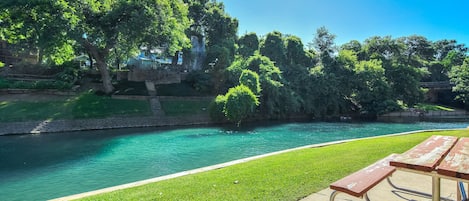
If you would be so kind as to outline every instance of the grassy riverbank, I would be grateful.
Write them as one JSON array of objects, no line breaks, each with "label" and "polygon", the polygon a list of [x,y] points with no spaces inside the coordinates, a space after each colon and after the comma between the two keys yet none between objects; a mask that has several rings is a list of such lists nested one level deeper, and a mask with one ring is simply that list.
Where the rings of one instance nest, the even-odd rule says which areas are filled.
[{"label": "grassy riverbank", "polygon": [[330,183],[370,164],[392,153],[401,153],[421,142],[432,135],[448,135],[469,137],[469,130],[425,132],[417,134],[369,139],[317,148],[299,150],[269,157],[220,169],[145,185],[86,198],[82,200],[297,200],[328,187]]},{"label": "grassy riverbank", "polygon": [[150,107],[149,102],[145,100],[124,100],[112,99],[107,96],[98,96],[90,92],[86,92],[74,97],[60,98],[49,100],[35,100],[33,95],[32,99],[16,100],[8,100],[0,101],[0,122],[12,122],[57,119],[72,119],[95,118],[104,118],[118,115],[133,116],[147,116],[152,114]]}]

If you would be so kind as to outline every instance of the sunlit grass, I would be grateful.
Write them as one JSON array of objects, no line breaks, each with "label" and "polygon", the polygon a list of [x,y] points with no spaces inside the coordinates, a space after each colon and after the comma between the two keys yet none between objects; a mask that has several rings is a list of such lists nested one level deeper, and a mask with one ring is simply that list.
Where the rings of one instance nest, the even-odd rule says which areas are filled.
[{"label": "sunlit grass", "polygon": [[417,104],[415,107],[415,108],[420,109],[426,111],[455,111],[453,110],[455,109],[451,108],[445,106],[429,104],[425,104],[421,103],[422,104]]},{"label": "sunlit grass", "polygon": [[163,100],[165,101],[160,101],[162,108],[167,116],[175,116],[190,115],[207,113],[207,109],[211,101],[209,100]]},{"label": "sunlit grass", "polygon": [[333,182],[378,160],[392,153],[402,153],[433,135],[448,135],[469,137],[469,130],[428,132],[409,135],[377,138],[356,141],[324,147],[305,149],[268,157],[224,168],[145,185],[90,197],[82,200],[297,200],[326,188]]},{"label": "sunlit grass", "polygon": [[148,101],[134,100],[118,100],[105,96],[98,96],[88,92],[66,100],[42,101],[29,100],[21,101],[4,101],[0,103],[0,121],[3,122],[28,121],[33,120],[58,119],[70,119],[93,118],[101,118],[119,115],[126,116],[137,116],[152,115]]}]

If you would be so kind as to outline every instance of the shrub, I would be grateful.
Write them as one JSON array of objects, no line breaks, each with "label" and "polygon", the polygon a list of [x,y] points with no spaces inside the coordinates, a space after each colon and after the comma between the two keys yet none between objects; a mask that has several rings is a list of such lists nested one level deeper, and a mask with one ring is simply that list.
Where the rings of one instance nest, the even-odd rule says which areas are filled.
[{"label": "shrub", "polygon": [[78,80],[82,77],[82,73],[79,67],[79,63],[72,61],[68,61],[70,62],[65,62],[65,63],[59,66],[57,66],[57,68],[62,70],[61,72],[56,75],[56,80],[62,81],[64,82],[73,83],[77,80]]},{"label": "shrub", "polygon": [[2,89],[9,88],[11,84],[11,82],[5,79],[0,78],[0,89]]},{"label": "shrub", "polygon": [[254,112],[255,107],[260,104],[258,99],[255,95],[247,86],[243,85],[239,85],[230,89],[226,95],[226,101],[224,109],[225,116],[231,121],[236,122],[239,127],[240,122]]},{"label": "shrub", "polygon": [[210,75],[211,74],[206,73],[203,71],[192,71],[187,77],[185,82],[189,84],[191,86],[197,91],[201,93],[208,94],[210,93],[213,87],[213,81]]},{"label": "shrub", "polygon": [[243,70],[239,78],[239,83],[248,87],[254,94],[259,95],[261,91],[261,87],[259,79],[259,75],[255,72],[250,70]]},{"label": "shrub", "polygon": [[225,106],[226,101],[226,97],[223,95],[219,95],[210,103],[209,108],[209,114],[212,120],[227,120],[223,111]]}]

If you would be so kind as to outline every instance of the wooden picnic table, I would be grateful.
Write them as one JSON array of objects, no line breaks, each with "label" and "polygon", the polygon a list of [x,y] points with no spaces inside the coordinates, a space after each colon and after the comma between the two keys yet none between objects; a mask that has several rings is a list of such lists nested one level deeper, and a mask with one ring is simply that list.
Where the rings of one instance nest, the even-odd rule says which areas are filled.
[{"label": "wooden picnic table", "polygon": [[[432,200],[436,201],[440,200],[440,180],[441,176],[436,171],[440,164],[456,143],[458,139],[457,137],[449,136],[433,136],[404,153],[400,155],[390,162],[390,165],[396,167],[400,170],[432,176]],[[439,171],[447,173],[447,177],[452,174],[451,170],[459,171],[459,165],[456,167],[451,166],[457,163],[450,161],[456,161],[460,159],[453,157],[454,160],[448,160],[448,162],[442,163],[442,167]]]}]

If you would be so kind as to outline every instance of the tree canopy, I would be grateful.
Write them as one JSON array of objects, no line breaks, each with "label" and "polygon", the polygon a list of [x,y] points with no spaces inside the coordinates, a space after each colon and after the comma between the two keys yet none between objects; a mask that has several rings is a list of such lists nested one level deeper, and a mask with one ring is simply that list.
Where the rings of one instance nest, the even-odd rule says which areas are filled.
[{"label": "tree canopy", "polygon": [[25,51],[37,51],[40,62],[60,64],[80,54],[89,54],[100,70],[105,93],[113,92],[112,77],[109,69],[139,50],[164,49],[168,56],[182,50],[186,53],[190,48],[190,37],[195,36],[205,51],[201,57],[201,71],[193,72],[187,79],[196,90],[222,94],[216,98],[213,109],[218,118],[224,116],[236,122],[256,114],[271,119],[286,118],[298,115],[307,115],[315,118],[354,114],[372,116],[413,106],[424,101],[425,90],[421,87],[421,82],[442,82],[454,84],[453,90],[461,101],[468,102],[468,48],[454,40],[447,39],[436,41],[417,35],[395,38],[388,36],[372,36],[362,42],[353,40],[340,46],[335,45],[336,36],[324,27],[319,27],[306,47],[299,37],[274,31],[260,37],[255,33],[247,33],[238,37],[238,20],[225,12],[223,3],[212,0],[72,0],[68,1],[36,0],[25,1],[3,0],[0,4],[0,39],[16,46]]},{"label": "tree canopy", "polygon": [[157,0],[128,1],[118,0],[52,1],[35,0],[31,1],[21,1],[7,0],[0,3],[0,16],[2,16],[2,25],[0,31],[0,36],[4,39],[8,38],[9,43],[18,43],[38,48],[41,55],[46,53],[57,63],[62,62],[57,58],[67,58],[56,54],[73,54],[73,50],[82,49],[94,58],[102,76],[104,90],[107,94],[113,91],[108,66],[111,50],[118,49],[130,54],[133,50],[143,47],[149,48],[164,47],[171,53],[181,49],[189,45],[189,41],[185,34],[189,24],[187,5],[181,0]]}]

